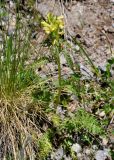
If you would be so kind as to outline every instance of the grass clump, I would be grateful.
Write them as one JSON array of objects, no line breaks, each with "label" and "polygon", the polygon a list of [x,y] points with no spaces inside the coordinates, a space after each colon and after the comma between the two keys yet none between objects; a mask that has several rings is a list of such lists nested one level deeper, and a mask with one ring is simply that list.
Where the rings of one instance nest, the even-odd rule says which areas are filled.
[{"label": "grass clump", "polygon": [[[36,123],[35,119],[39,114],[39,104],[34,102],[31,95],[32,90],[34,85],[38,84],[38,77],[35,73],[35,69],[29,66],[31,65],[26,65],[26,62],[29,61],[28,58],[31,53],[30,46],[30,34],[28,30],[26,30],[27,25],[22,25],[21,18],[22,18],[18,7],[18,2],[16,5],[18,12],[15,13],[16,17],[15,18],[16,23],[15,24],[14,32],[9,35],[7,27],[3,30],[1,30],[2,34],[2,47],[0,51],[0,108],[0,125],[1,129],[0,134],[1,139],[0,148],[0,159],[12,159],[14,160],[31,158],[32,156],[35,157],[35,149],[37,149],[37,142],[33,138],[34,133],[37,139],[40,132],[39,126]],[[5,2],[2,6],[5,7]]]}]

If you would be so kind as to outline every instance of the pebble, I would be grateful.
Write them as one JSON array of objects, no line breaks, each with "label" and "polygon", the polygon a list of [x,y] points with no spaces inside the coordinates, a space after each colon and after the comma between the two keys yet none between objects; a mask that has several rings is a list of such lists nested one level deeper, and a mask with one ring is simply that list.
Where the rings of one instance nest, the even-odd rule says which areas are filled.
[{"label": "pebble", "polygon": [[100,118],[101,117],[104,117],[106,115],[105,112],[106,111],[103,111],[99,113]]},{"label": "pebble", "polygon": [[60,115],[61,119],[64,119],[65,115],[65,112],[67,112],[60,107],[62,106],[58,106],[57,105],[56,114]]},{"label": "pebble", "polygon": [[82,150],[81,146],[77,143],[76,143],[72,145],[71,150],[77,153],[80,153]]},{"label": "pebble", "polygon": [[88,155],[90,155],[91,154],[91,150],[88,148],[85,149],[85,154]]},{"label": "pebble", "polygon": [[2,27],[6,26],[6,23],[3,21],[1,21],[1,23]]},{"label": "pebble", "polygon": [[81,153],[77,153],[77,156],[78,160],[82,160],[83,156]]},{"label": "pebble", "polygon": [[95,159],[98,160],[105,160],[110,157],[107,149],[103,150],[98,150],[95,155]]},{"label": "pebble", "polygon": [[9,2],[10,8],[14,8],[15,7],[15,3],[14,5],[13,1],[10,0]]},{"label": "pebble", "polygon": [[76,51],[79,51],[80,49],[80,48],[77,44],[75,47]]},{"label": "pebble", "polygon": [[39,75],[40,77],[45,79],[46,78],[46,74],[44,73],[40,73]]},{"label": "pebble", "polygon": [[108,141],[108,139],[104,138],[102,139],[102,143],[105,147],[107,145]]},{"label": "pebble", "polygon": [[26,15],[28,16],[25,18],[30,19],[31,18],[30,15]]},{"label": "pebble", "polygon": [[65,58],[63,54],[61,54],[60,59],[60,61],[61,65],[65,65],[67,63]]},{"label": "pebble", "polygon": [[57,151],[51,154],[51,159],[56,160],[61,160],[62,159],[64,155],[64,151],[62,147],[60,147]]}]

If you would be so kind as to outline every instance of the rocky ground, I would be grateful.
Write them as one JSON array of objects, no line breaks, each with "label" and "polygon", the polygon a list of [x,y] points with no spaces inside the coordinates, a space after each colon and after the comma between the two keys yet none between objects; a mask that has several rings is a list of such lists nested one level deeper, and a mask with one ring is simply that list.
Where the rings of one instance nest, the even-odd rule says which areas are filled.
[{"label": "rocky ground", "polygon": [[[43,1],[38,1],[36,8],[44,18],[48,12],[52,12],[57,15],[59,15],[63,14],[64,16],[65,21],[66,25],[66,36],[67,38],[67,33],[73,36],[73,37],[77,37],[80,41],[81,40],[87,50],[88,54],[95,64],[102,66],[103,66],[108,58],[110,58],[114,49],[114,1],[110,0],[86,0],[78,1],[74,0],[70,1],[61,1],[61,4],[59,1],[51,0],[41,0]],[[83,59],[80,59],[81,62],[83,62]]]},{"label": "rocky ground", "polygon": [[[64,17],[66,25],[66,39],[68,39],[70,35],[71,36],[76,37],[80,40],[86,49],[90,57],[95,64],[96,65],[101,67],[104,68],[106,62],[114,53],[114,1],[109,0],[103,1],[105,0],[89,0],[75,1],[77,0],[71,1],[66,1],[66,2],[54,0],[43,0],[38,2],[36,6],[36,10],[45,18],[48,12],[52,12],[57,15],[64,15]],[[74,144],[73,144],[72,148],[74,152],[76,152],[78,160],[94,160],[92,159],[101,160],[111,160],[111,157],[108,152],[110,147],[108,149],[107,145],[108,143],[106,139],[104,139],[103,146],[100,148],[97,147],[97,145],[93,145],[92,148],[86,147],[82,147],[78,142]],[[62,159],[67,160],[71,160],[72,158],[65,153],[64,149],[61,147],[56,150],[56,151],[52,153],[50,158],[48,159],[56,160],[60,160]],[[49,75],[50,72],[56,75],[55,71],[56,67],[53,63],[49,63],[46,67],[42,69],[41,74],[42,76],[46,76],[46,72]],[[64,56],[61,56],[62,72],[63,74],[68,76],[68,75],[72,74],[72,72],[67,66],[67,64],[65,67],[66,62],[64,58]],[[76,61],[81,62],[81,66],[83,74],[87,76],[86,77],[87,79],[88,74],[84,72],[84,70],[88,71],[91,74],[85,67],[86,65],[84,59],[78,55],[74,55]],[[41,37],[42,33],[38,33]]]}]

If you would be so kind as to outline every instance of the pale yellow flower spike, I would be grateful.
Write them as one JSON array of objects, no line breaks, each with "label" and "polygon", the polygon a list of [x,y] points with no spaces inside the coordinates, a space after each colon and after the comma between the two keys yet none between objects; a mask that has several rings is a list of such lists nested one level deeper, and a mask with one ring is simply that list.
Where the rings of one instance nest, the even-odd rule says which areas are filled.
[{"label": "pale yellow flower spike", "polygon": [[[64,23],[63,18],[65,17],[61,16],[57,16],[59,17],[53,15],[52,13],[48,13],[46,20],[41,22],[42,25],[45,32],[45,33],[49,35],[49,33],[52,37],[52,42],[53,40],[52,44],[54,45],[58,43],[58,38],[59,40],[60,36],[64,34],[64,30],[63,32],[64,27]],[[52,36],[51,34],[52,32]]]}]

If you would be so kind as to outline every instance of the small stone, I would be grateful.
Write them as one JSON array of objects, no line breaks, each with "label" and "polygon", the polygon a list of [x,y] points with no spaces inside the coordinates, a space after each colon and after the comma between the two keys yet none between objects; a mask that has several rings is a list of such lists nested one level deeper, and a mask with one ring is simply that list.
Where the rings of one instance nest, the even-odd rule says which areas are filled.
[{"label": "small stone", "polygon": [[81,48],[77,45],[76,44],[75,48],[78,52],[80,49]]},{"label": "small stone", "polygon": [[106,115],[105,112],[106,111],[103,111],[99,113],[100,118],[101,117],[104,117]]},{"label": "small stone", "polygon": [[106,146],[108,142],[108,139],[104,138],[102,140],[103,145]]},{"label": "small stone", "polygon": [[71,148],[72,150],[73,151],[77,153],[80,153],[82,150],[81,146],[77,143],[73,144]]},{"label": "small stone", "polygon": [[46,74],[44,73],[40,73],[42,74],[39,74],[41,78],[46,78]]},{"label": "small stone", "polygon": [[82,160],[83,155],[81,153],[77,153],[77,158],[80,160]]},{"label": "small stone", "polygon": [[6,23],[3,21],[1,21],[1,25],[2,27],[6,26]]},{"label": "small stone", "polygon": [[66,110],[64,110],[60,107],[62,106],[57,106],[56,113],[56,114],[60,115],[61,119],[64,119]]},{"label": "small stone", "polygon": [[85,154],[88,155],[90,155],[91,154],[91,150],[88,148],[85,149]]},{"label": "small stone", "polygon": [[63,110],[62,110],[61,106],[57,106],[56,113],[57,114],[62,114],[60,113],[64,114]]},{"label": "small stone", "polygon": [[30,15],[26,15],[28,16],[25,18],[30,19]]},{"label": "small stone", "polygon": [[62,159],[64,155],[64,151],[62,147],[60,148],[55,152],[51,154],[51,159],[57,160],[61,160]]},{"label": "small stone", "polygon": [[106,150],[98,150],[95,155],[95,159],[98,160],[106,160],[109,156],[108,150],[104,149]]},{"label": "small stone", "polygon": [[14,5],[13,1],[9,1],[10,5],[9,3],[10,7],[10,8],[14,8],[15,7],[15,3]]},{"label": "small stone", "polygon": [[63,65],[67,63],[65,58],[63,54],[60,56],[60,63]]}]

